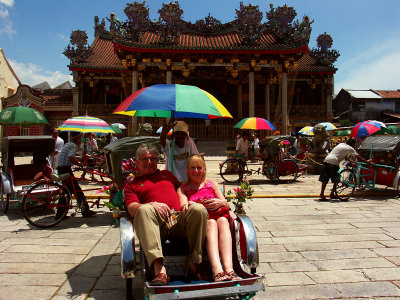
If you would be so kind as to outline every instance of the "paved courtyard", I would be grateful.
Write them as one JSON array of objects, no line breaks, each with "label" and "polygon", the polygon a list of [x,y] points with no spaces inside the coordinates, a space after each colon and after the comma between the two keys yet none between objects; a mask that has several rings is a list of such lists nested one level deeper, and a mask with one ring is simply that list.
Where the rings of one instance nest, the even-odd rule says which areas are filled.
[{"label": "paved courtyard", "polygon": [[[265,291],[257,294],[256,299],[361,299],[391,299],[400,298],[400,200],[391,193],[384,192],[374,195],[364,194],[348,202],[316,202],[320,187],[317,175],[305,175],[293,184],[278,184],[258,175],[249,176],[257,197],[247,203],[245,207],[258,232],[260,263],[257,271],[265,276]],[[119,229],[111,225],[113,214],[106,208],[99,208],[96,217],[85,219],[79,216],[69,219],[50,229],[37,229],[30,226],[12,204],[7,215],[0,213],[0,299],[125,299],[124,282],[120,275]],[[208,176],[221,182],[217,169],[224,157],[207,157]]]}]

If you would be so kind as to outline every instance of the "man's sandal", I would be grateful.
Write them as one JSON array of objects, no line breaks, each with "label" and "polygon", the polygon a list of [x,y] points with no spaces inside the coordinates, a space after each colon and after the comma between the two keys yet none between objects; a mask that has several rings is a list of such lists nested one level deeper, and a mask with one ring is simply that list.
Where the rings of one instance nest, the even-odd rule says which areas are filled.
[{"label": "man's sandal", "polygon": [[169,284],[170,278],[167,274],[163,273],[159,273],[151,282],[150,285],[153,286],[165,286]]},{"label": "man's sandal", "polygon": [[217,273],[213,278],[215,283],[216,282],[228,281],[232,280],[232,278],[224,272],[219,272],[221,273]]}]

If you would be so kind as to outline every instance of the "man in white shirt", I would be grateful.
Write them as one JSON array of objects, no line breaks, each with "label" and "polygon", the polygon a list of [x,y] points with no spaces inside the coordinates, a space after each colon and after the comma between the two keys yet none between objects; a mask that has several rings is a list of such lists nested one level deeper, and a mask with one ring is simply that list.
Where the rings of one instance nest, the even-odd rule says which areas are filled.
[{"label": "man in white shirt", "polygon": [[173,136],[173,140],[167,140],[167,135],[172,127],[172,118],[169,123],[163,125],[162,130],[160,137],[160,143],[165,156],[166,164],[165,169],[171,171],[177,178],[180,182],[184,182],[186,179],[186,167],[189,157],[195,154],[199,154],[198,150],[195,144],[189,135],[188,126],[184,121],[176,121],[174,125]]},{"label": "man in white shirt", "polygon": [[248,135],[249,135],[247,131],[244,131],[242,134],[241,138],[237,141],[236,148],[236,153],[243,156],[245,160],[246,159],[247,161],[248,155],[248,143],[249,143],[248,139]]},{"label": "man in white shirt", "polygon": [[59,137],[59,132],[55,127],[51,128],[51,135],[55,140],[55,147],[54,151],[50,154],[49,158],[50,166],[53,170],[55,172],[57,172],[58,162],[58,160],[59,156],[64,144],[64,140],[63,139]]},{"label": "man in white shirt", "polygon": [[330,179],[333,185],[330,195],[330,199],[335,199],[339,198],[335,194],[335,189],[339,179],[338,173],[340,164],[344,159],[350,155],[353,156],[359,160],[371,165],[371,162],[358,155],[354,148],[355,144],[355,138],[349,138],[346,143],[341,143],[336,146],[332,150],[326,157],[324,161],[324,166],[319,178],[319,181],[322,183],[319,201],[328,201],[325,197],[324,192],[327,184]]}]

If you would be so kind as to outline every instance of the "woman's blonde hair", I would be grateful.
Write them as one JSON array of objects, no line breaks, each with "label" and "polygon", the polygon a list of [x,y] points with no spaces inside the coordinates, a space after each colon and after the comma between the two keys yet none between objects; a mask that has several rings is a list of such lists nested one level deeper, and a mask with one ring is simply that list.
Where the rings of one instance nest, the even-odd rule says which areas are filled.
[{"label": "woman's blonde hair", "polygon": [[186,181],[183,183],[188,184],[190,181],[189,170],[191,166],[192,165],[197,163],[200,162],[203,167],[204,171],[202,178],[202,184],[206,179],[206,171],[207,169],[206,164],[204,159],[201,155],[195,154],[197,155],[192,155],[189,159],[186,168]]}]

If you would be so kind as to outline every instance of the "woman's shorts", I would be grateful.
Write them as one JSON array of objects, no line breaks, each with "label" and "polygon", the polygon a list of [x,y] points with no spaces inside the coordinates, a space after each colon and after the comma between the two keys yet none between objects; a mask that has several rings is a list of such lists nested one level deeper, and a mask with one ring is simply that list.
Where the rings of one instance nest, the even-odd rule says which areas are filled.
[{"label": "woman's shorts", "polygon": [[319,182],[328,183],[330,179],[332,183],[336,183],[337,182],[339,178],[338,174],[339,168],[339,166],[333,165],[328,163],[324,163],[324,166],[319,178]]}]

